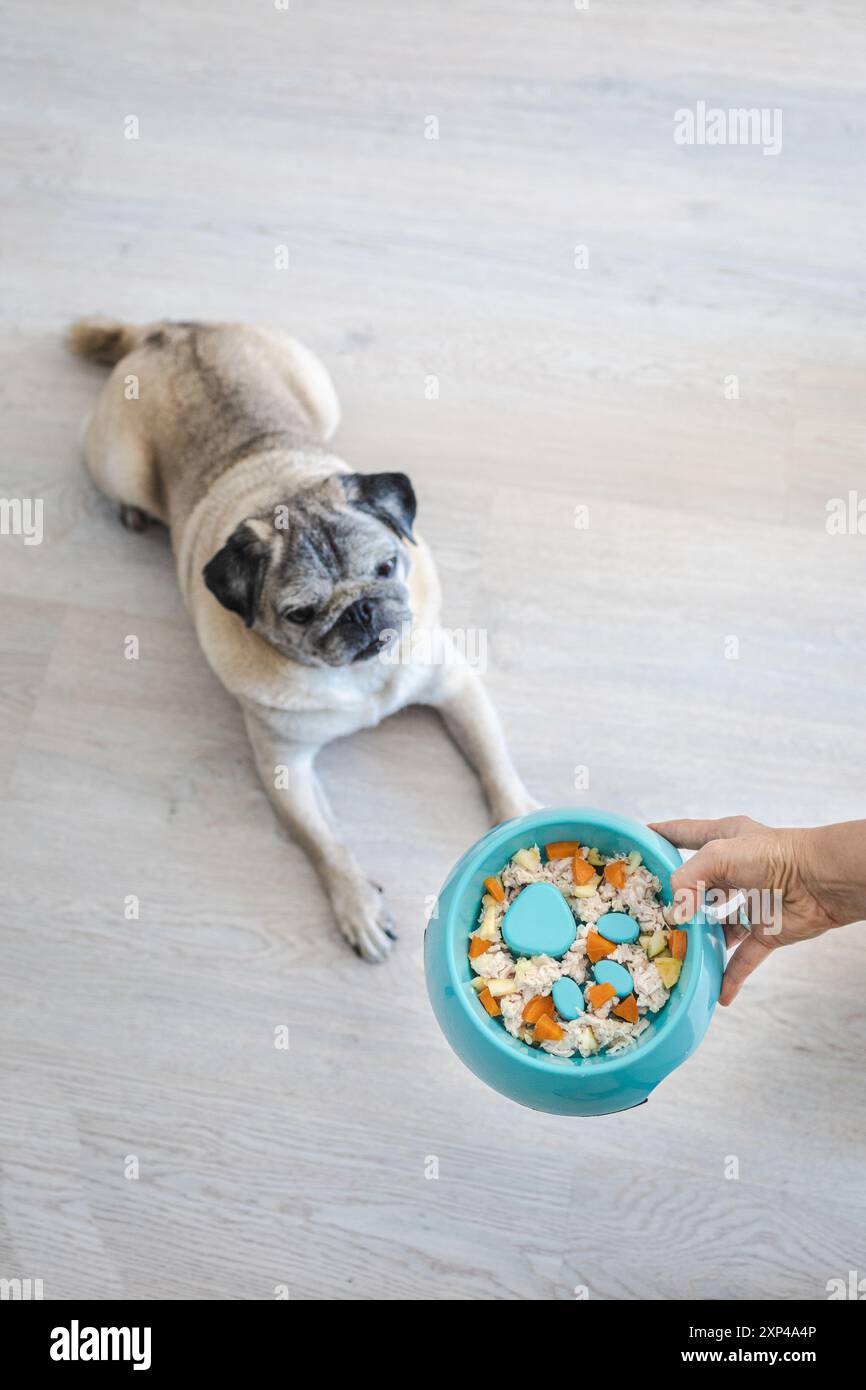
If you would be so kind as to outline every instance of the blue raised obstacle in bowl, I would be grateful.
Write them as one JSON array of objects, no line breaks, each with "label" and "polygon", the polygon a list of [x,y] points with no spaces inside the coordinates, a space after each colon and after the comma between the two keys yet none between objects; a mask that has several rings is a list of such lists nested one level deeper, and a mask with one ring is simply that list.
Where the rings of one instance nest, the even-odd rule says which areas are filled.
[{"label": "blue raised obstacle in bowl", "polygon": [[470,1070],[498,1092],[528,1107],[561,1115],[592,1116],[630,1108],[646,1100],[656,1085],[693,1052],[704,1036],[718,998],[725,954],[722,928],[699,914],[689,927],[689,948],[679,980],[666,1003],[634,1045],[617,1054],[564,1058],[531,1048],[509,1034],[498,1020],[487,1015],[474,990],[467,952],[468,935],[476,924],[486,876],[497,874],[518,848],[568,839],[599,848],[600,853],[624,858],[632,849],[640,852],[648,869],[661,880],[663,901],[670,901],[670,874],[681,865],[681,856],[671,844],[640,823],[602,811],[580,808],[539,810],[494,828],[460,858],[445,882],[425,932],[425,966],[428,991],[436,1018],[452,1048]]},{"label": "blue raised obstacle in bowl", "polygon": [[571,1022],[584,1012],[585,1007],[583,992],[578,984],[568,976],[563,976],[554,982],[552,989],[552,995],[555,1008],[560,1017]]},{"label": "blue raised obstacle in bowl", "polygon": [[532,883],[523,888],[506,912],[501,927],[503,939],[514,955],[522,956],[547,955],[558,959],[568,951],[576,936],[576,921],[561,892],[550,883]]},{"label": "blue raised obstacle in bowl", "polygon": [[600,917],[596,923],[596,931],[604,938],[613,943],[620,944],[633,942],[638,938],[640,930],[638,922],[628,914],[620,912],[611,912]]},{"label": "blue raised obstacle in bowl", "polygon": [[593,971],[596,982],[602,984],[609,984],[613,987],[615,994],[622,999],[633,992],[633,981],[630,973],[621,963],[605,959],[594,965]]}]

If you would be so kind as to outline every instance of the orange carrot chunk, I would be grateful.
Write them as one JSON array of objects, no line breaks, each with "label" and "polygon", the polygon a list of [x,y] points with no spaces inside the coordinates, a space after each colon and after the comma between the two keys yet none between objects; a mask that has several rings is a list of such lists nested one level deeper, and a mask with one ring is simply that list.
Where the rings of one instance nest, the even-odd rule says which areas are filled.
[{"label": "orange carrot chunk", "polygon": [[639,1018],[637,1004],[634,995],[631,994],[621,999],[619,1003],[612,1008],[611,1012],[625,1021],[632,1023],[636,1023]]},{"label": "orange carrot chunk", "polygon": [[587,951],[590,962],[595,963],[613,953],[616,948],[615,943],[608,941],[595,931],[590,930],[586,939]]},{"label": "orange carrot chunk", "polygon": [[489,894],[498,902],[504,901],[505,893],[502,885],[498,877],[492,876],[484,879],[484,886]]},{"label": "orange carrot chunk", "polygon": [[555,842],[545,845],[546,856],[548,861],[572,857],[580,850],[580,843],[572,841],[565,841],[563,842]]},{"label": "orange carrot chunk", "polygon": [[535,1026],[534,1033],[535,1040],[539,1042],[544,1041],[560,1041],[564,1036],[564,1032],[554,1020],[546,1015],[542,1015],[538,1020]]},{"label": "orange carrot chunk", "polygon": [[589,987],[586,991],[586,995],[593,1008],[599,1008],[609,999],[615,995],[615,991],[612,985],[608,983],[600,983]]},{"label": "orange carrot chunk", "polygon": [[469,950],[469,958],[474,959],[481,955],[488,950],[492,943],[479,937],[470,937]]},{"label": "orange carrot chunk", "polygon": [[688,934],[685,930],[671,930],[668,934],[668,944],[672,957],[677,960],[684,960],[687,952]]},{"label": "orange carrot chunk", "polygon": [[536,1023],[541,1016],[553,1017],[555,1011],[552,997],[551,995],[543,996],[539,995],[531,998],[524,1007],[522,1017],[524,1022],[531,1025]]},{"label": "orange carrot chunk", "polygon": [[479,993],[478,997],[483,1006],[491,1017],[496,1017],[500,1015],[501,1011],[498,1002],[490,993],[489,989],[487,987]]},{"label": "orange carrot chunk", "polygon": [[615,861],[606,865],[604,869],[604,878],[613,886],[618,889],[623,889],[626,884],[626,878],[625,865],[623,861]]},{"label": "orange carrot chunk", "polygon": [[576,885],[580,886],[585,884],[594,877],[595,871],[591,865],[577,853],[574,854],[572,866],[572,875],[573,881]]}]

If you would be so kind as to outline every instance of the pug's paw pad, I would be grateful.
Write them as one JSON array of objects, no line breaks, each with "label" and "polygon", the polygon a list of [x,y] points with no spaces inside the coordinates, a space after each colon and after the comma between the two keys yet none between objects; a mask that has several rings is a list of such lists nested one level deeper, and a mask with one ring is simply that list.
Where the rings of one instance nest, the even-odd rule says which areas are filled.
[{"label": "pug's paw pad", "polygon": [[385,900],[381,888],[370,882],[364,882],[335,894],[334,907],[336,919],[341,932],[359,957],[370,963],[380,963],[387,958],[397,938],[394,928],[394,920]]}]

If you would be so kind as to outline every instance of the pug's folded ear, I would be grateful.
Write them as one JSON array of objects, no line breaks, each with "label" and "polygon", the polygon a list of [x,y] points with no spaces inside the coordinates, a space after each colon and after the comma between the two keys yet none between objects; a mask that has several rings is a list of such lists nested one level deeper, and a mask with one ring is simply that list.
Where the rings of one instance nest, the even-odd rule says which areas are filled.
[{"label": "pug's folded ear", "polygon": [[223,606],[242,617],[247,628],[251,628],[255,619],[271,554],[268,530],[264,523],[254,520],[243,522],[235,529],[221,549],[215,554],[202,571],[205,584]]},{"label": "pug's folded ear", "polygon": [[415,543],[412,528],[416,513],[417,505],[414,490],[408,477],[399,471],[370,474],[357,473],[339,476],[347,498],[351,504],[379,519],[402,539]]}]

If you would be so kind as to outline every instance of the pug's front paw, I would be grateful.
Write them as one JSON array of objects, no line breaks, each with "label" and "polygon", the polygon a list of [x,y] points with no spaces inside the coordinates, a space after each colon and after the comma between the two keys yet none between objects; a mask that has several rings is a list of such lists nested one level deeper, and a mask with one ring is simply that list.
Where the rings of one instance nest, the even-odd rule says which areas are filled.
[{"label": "pug's front paw", "polygon": [[367,880],[359,880],[343,886],[334,894],[333,903],[336,920],[341,932],[359,957],[371,963],[380,963],[387,958],[397,938],[393,918],[380,887]]}]

